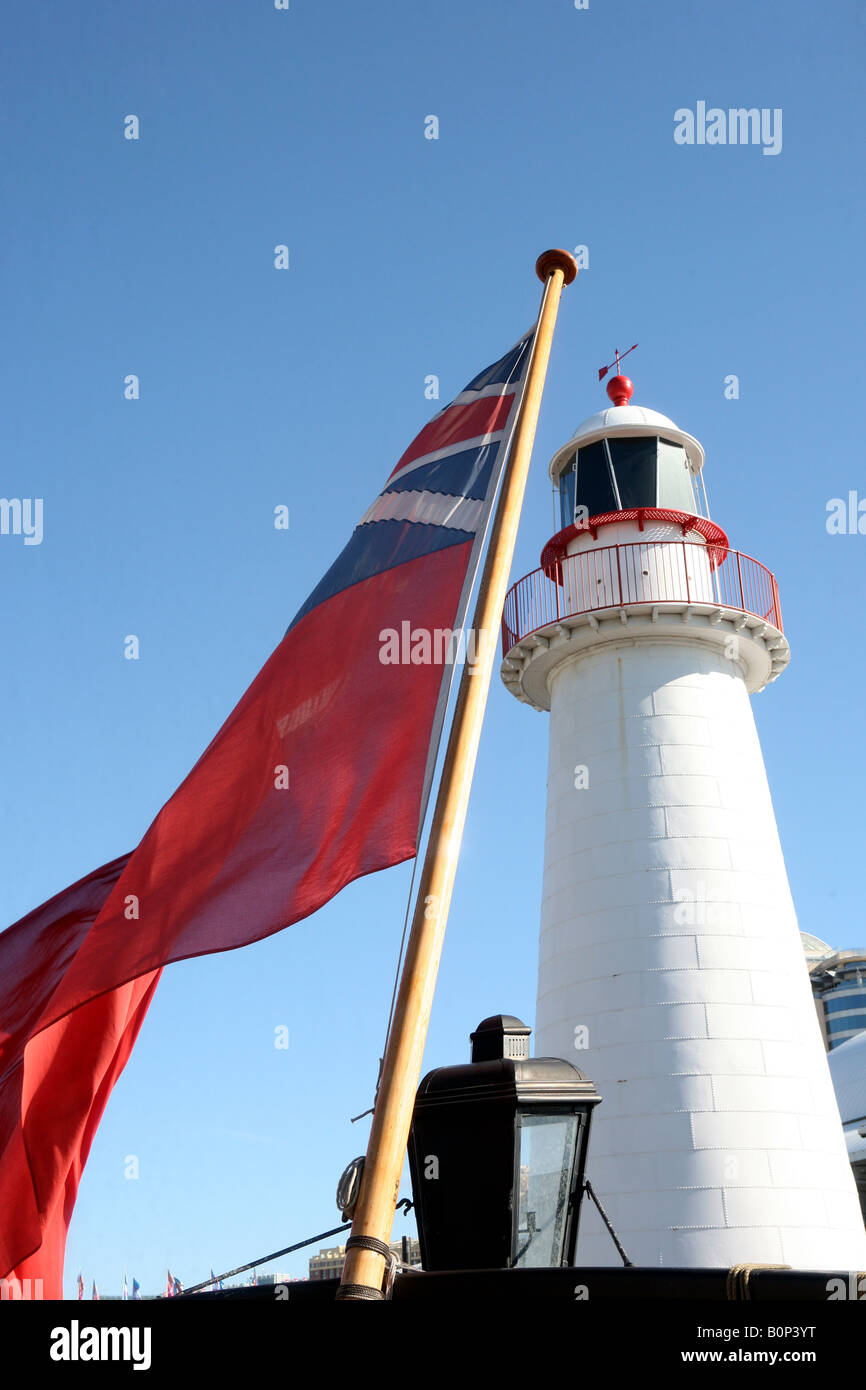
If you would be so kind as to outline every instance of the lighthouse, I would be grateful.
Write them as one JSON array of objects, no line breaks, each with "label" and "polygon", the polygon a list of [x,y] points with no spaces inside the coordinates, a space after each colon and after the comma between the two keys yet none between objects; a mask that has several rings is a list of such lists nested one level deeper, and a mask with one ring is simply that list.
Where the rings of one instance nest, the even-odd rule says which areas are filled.
[{"label": "lighthouse", "polygon": [[[607,387],[612,405],[586,420],[550,462],[562,526],[542,551],[540,567],[510,588],[504,612],[502,679],[517,700],[549,713],[549,761],[535,1047],[538,1054],[569,1059],[592,1079],[604,1099],[596,1113],[587,1174],[634,1264],[691,1267],[762,1263],[831,1270],[866,1268],[866,1237],[816,1015],[750,698],[776,680],[790,661],[776,580],[760,561],[731,548],[727,535],[708,514],[701,443],[659,412],[631,404],[633,384],[619,373]],[[616,1265],[620,1259],[599,1218],[590,1211],[583,1220],[576,1261],[582,1265]]]}]

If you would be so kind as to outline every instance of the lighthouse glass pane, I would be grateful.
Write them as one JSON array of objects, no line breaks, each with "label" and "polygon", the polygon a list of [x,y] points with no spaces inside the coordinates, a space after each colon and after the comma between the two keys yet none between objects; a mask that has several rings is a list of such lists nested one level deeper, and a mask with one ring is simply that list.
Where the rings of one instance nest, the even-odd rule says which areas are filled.
[{"label": "lighthouse glass pane", "polygon": [[576,504],[587,508],[589,517],[599,515],[619,509],[611,478],[604,442],[600,441],[579,450],[577,464]]},{"label": "lighthouse glass pane", "polygon": [[578,1116],[572,1114],[523,1116],[521,1121],[518,1217],[514,1264],[521,1267],[551,1267],[561,1265],[568,1216],[572,1171],[577,1143]]},{"label": "lighthouse glass pane", "polygon": [[658,439],[658,507],[675,509],[692,514],[699,514],[695,499],[693,478],[683,447],[665,439]]},{"label": "lighthouse glass pane", "polygon": [[559,476],[559,485],[561,516],[561,525],[562,529],[573,524],[574,519],[575,489],[576,474],[573,460]]},{"label": "lighthouse glass pane", "polygon": [[623,509],[656,506],[656,464],[658,439],[644,438],[612,439],[608,441],[615,474]]}]

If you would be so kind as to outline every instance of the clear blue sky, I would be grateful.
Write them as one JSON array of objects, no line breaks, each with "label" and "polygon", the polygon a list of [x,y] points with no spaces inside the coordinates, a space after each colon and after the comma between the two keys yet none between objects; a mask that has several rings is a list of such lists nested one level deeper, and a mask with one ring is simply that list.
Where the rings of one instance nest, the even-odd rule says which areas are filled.
[{"label": "clear blue sky", "polygon": [[[424,399],[424,377],[439,374],[443,403],[525,331],[538,307],[534,257],[548,245],[588,245],[590,264],[564,298],[514,572],[531,570],[552,528],[546,461],[580,420],[606,403],[595,369],[631,342],[635,400],[665,412],[705,443],[711,511],[737,545],[776,571],[793,658],[789,672],[754,702],[801,927],[838,946],[862,942],[864,537],[826,534],[826,501],[866,487],[862,442],[862,6],[737,0],[717,6],[640,0],[495,0],[315,2],[153,0],[146,5],[44,3],[6,7],[2,64],[3,234],[2,496],[44,498],[43,544],[0,535],[3,626],[1,923],[9,923],[95,866],[133,847],[241,695],[434,405]],[[253,948],[169,968],[92,1149],[71,1230],[66,1271],[118,1293],[124,1268],[148,1292],[162,1288],[166,1265],[186,1283],[336,1223],[336,1177],[366,1142],[366,1125],[348,1122],[371,1101],[408,882],[406,866],[356,884],[313,918]],[[491,1011],[533,1015],[546,769],[546,720],[508,697],[496,679],[491,698],[426,1057],[428,1067],[465,1059],[469,1029]],[[783,109],[783,149],[674,144],[674,111],[698,104]],[[273,507],[290,507],[290,531],[273,530]],[[290,270],[273,269],[275,244],[290,246]],[[140,376],[140,400],[123,399],[126,374]],[[123,639],[139,636],[141,660],[124,660]],[[140,117],[140,140],[122,138],[126,115]],[[740,399],[724,399],[727,374],[739,375]],[[288,1052],[272,1046],[278,1024],[290,1028]],[[139,1157],[139,1180],[124,1179],[126,1155]],[[440,119],[439,141],[423,138],[429,114]],[[278,1265],[304,1273],[306,1254]]]}]

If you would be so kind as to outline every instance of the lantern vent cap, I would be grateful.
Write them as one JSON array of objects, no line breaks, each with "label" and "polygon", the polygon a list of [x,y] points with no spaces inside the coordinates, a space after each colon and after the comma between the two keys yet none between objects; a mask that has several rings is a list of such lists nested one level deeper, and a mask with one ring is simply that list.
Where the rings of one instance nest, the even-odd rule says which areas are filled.
[{"label": "lantern vent cap", "polygon": [[521,1060],[529,1057],[529,1040],[532,1029],[515,1016],[499,1014],[484,1019],[470,1036],[472,1063],[502,1060]]}]

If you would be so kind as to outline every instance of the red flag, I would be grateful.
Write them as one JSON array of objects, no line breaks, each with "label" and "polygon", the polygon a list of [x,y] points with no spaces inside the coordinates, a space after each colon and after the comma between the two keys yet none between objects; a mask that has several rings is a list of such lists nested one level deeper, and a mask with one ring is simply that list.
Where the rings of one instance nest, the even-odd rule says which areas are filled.
[{"label": "red flag", "polygon": [[431,732],[441,712],[454,645],[440,640],[461,622],[517,411],[532,339],[528,334],[429,423],[399,461],[387,483],[250,688],[132,855],[113,861],[0,935],[0,1274],[35,1261],[46,1288],[59,1286],[65,1234],[89,1146],[112,1086],[128,1058],[164,963],[258,941],[317,910],[354,878],[413,857],[431,762]]},{"label": "red flag", "polygon": [[[42,1278],[44,1298],[62,1299],[62,1268],[67,1228],[92,1140],[111,1090],[131,1051],[158,977],[158,971],[95,1000],[41,1031],[39,1019],[125,864],[127,855],[87,876],[0,935],[2,971],[0,1029],[0,1268],[21,1278]],[[85,1281],[79,1272],[78,1295],[83,1298]]]}]

